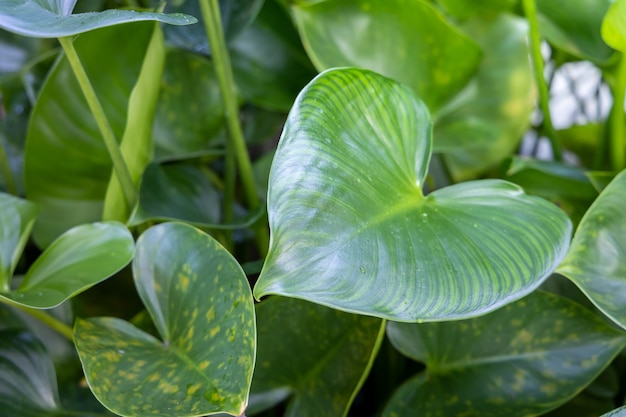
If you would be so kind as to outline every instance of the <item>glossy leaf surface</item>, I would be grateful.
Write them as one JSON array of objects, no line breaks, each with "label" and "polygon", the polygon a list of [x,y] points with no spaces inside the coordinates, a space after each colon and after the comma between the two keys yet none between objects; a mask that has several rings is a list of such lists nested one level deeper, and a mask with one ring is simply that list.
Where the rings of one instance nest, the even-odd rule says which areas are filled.
[{"label": "glossy leaf surface", "polygon": [[111,411],[124,416],[200,416],[221,412],[239,415],[245,410],[255,357],[255,320],[253,303],[247,279],[236,260],[212,238],[191,226],[175,223],[166,223],[151,228],[141,236],[137,243],[137,253],[133,263],[133,271],[138,291],[160,335],[161,341],[124,321],[113,318],[100,318],[78,321],[75,330],[75,340],[88,383],[96,397]]},{"label": "glossy leaf surface", "polygon": [[160,13],[144,12],[138,12],[130,10],[106,10],[102,12],[94,13],[71,14],[77,0],[4,0],[0,9],[0,28],[25,36],[44,38],[53,38],[70,36],[109,26],[132,22],[150,20],[177,25],[187,25],[197,22],[197,19],[191,16],[180,14],[172,14],[168,15]]},{"label": "glossy leaf surface", "polygon": [[394,346],[407,356],[426,364],[426,370],[401,386],[387,405],[382,416],[391,417],[410,415],[433,416],[440,414],[448,416],[486,417],[507,415],[513,417],[539,415],[562,404],[577,393],[600,373],[626,344],[626,337],[606,324],[601,318],[567,299],[543,292],[537,292],[488,315],[465,321],[416,325],[389,322],[388,334]]},{"label": "glossy leaf surface", "polygon": [[431,5],[420,0],[410,2],[399,0],[336,0],[293,6],[292,10],[305,47],[318,70],[323,70],[334,67],[353,66],[369,69],[412,87],[431,110],[437,109],[462,89],[472,76],[480,59],[480,50],[476,44],[447,22],[443,16]]},{"label": "glossy leaf surface", "polygon": [[[104,198],[111,174],[112,164],[98,129],[67,60],[63,57],[54,67],[41,91],[32,115],[27,139],[25,159],[25,175],[26,195],[41,207],[41,213],[37,220],[33,232],[35,240],[40,246],[46,246],[65,231],[76,225],[101,220]],[[128,100],[142,67],[144,55],[154,27],[151,22],[110,27],[81,35],[75,42],[75,47],[118,140],[122,138],[128,114]],[[117,59],[106,59],[113,55]]]},{"label": "glossy leaf surface", "polygon": [[252,384],[249,414],[274,405],[289,397],[284,417],[327,417],[345,416],[353,399],[368,373],[384,333],[382,320],[370,317],[349,314],[300,300],[280,297],[275,297],[257,305],[258,345],[258,357]]},{"label": "glossy leaf surface", "polygon": [[601,32],[603,40],[612,47],[622,52],[626,53],[626,1],[622,0],[617,0],[611,4],[602,23]]},{"label": "glossy leaf surface", "polygon": [[558,264],[567,250],[572,226],[563,212],[545,200],[524,195],[520,188],[508,182],[493,180],[469,182],[438,190],[425,197],[421,190],[429,162],[431,143],[429,115],[425,107],[408,88],[369,71],[354,69],[339,69],[324,72],[303,90],[289,116],[275,156],[269,180],[268,213],[272,236],[268,257],[255,288],[255,297],[276,294],[304,299],[339,309],[403,321],[442,320],[483,314],[525,295],[538,286]]},{"label": "glossy leaf surface", "polygon": [[8,291],[10,288],[11,277],[28,239],[38,211],[37,206],[29,201],[21,199],[5,193],[0,193],[0,291]]},{"label": "glossy leaf surface", "polygon": [[51,308],[114,274],[125,266],[132,260],[134,253],[134,239],[125,226],[116,222],[105,222],[78,226],[66,232],[50,245],[31,266],[17,289],[7,293],[0,293],[0,297],[9,299],[26,306],[37,308]]},{"label": "glossy leaf surface", "polygon": [[596,306],[618,324],[626,329],[626,248],[626,220],[624,216],[624,193],[626,193],[626,171],[623,171],[607,186],[585,214],[578,227],[567,255],[557,271],[571,280],[583,291]]}]

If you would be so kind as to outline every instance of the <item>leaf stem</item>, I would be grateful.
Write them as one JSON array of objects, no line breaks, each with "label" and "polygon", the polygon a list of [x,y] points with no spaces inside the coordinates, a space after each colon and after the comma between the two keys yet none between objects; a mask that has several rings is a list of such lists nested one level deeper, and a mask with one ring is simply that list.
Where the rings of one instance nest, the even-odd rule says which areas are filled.
[{"label": "leaf stem", "polygon": [[71,342],[73,342],[73,337],[74,333],[72,328],[66,324],[51,315],[40,309],[30,308],[14,302],[4,299],[0,301],[2,301],[21,310],[45,324],[59,333],[69,340]]},{"label": "leaf stem", "polygon": [[[251,210],[257,209],[261,204],[256,192],[256,188],[251,163],[239,119],[239,112],[233,75],[224,37],[218,2],[217,0],[200,0],[201,11],[208,39],[211,46],[212,57],[215,64],[215,68],[225,110],[226,121],[229,132],[229,137],[233,150],[243,186],[246,200]],[[262,254],[266,255],[269,239],[266,228],[261,224],[257,224],[255,228],[258,246]],[[228,165],[228,154],[225,161]]]},{"label": "leaf stem", "polygon": [[614,99],[609,121],[610,127],[610,143],[612,168],[618,172],[625,168],[625,160],[626,146],[624,138],[625,131],[624,126],[625,119],[624,114],[624,103],[626,92],[626,56],[622,53],[617,69],[617,75],[615,87],[613,90]]},{"label": "leaf stem", "polygon": [[137,193],[127,165],[123,157],[114,133],[103,109],[76,52],[71,37],[60,37],[59,41],[64,50],[70,64],[90,109],[96,121],[113,164],[113,168],[117,176],[127,202],[131,208],[135,204]]},{"label": "leaf stem", "polygon": [[549,91],[544,76],[544,63],[541,51],[541,42],[538,25],[535,0],[522,0],[524,13],[529,23],[530,28],[529,32],[531,55],[534,72],[539,91],[540,106],[543,116],[543,124],[552,148],[555,161],[562,161],[562,147],[557,138],[556,132],[552,123],[549,106]]}]

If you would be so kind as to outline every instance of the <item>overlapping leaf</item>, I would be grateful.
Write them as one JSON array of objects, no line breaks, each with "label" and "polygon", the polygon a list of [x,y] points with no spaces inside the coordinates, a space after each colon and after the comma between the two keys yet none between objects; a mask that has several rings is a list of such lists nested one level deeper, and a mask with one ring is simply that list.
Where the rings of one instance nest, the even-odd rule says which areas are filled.
[{"label": "overlapping leaf", "polygon": [[380,319],[349,314],[299,300],[280,297],[275,297],[257,305],[258,333],[258,358],[252,384],[250,414],[273,405],[290,397],[284,417],[330,417],[345,416],[351,403],[368,373],[383,336],[383,325]]},{"label": "overlapping leaf", "polygon": [[247,279],[236,260],[212,238],[187,224],[166,223],[151,228],[141,236],[137,243],[137,254],[133,263],[133,270],[138,291],[160,335],[161,341],[124,321],[113,318],[100,318],[76,321],[75,342],[90,387],[98,399],[113,412],[125,416],[201,416],[222,412],[240,416],[246,407],[255,354],[255,329],[254,308]]},{"label": "overlapping leaf", "polygon": [[131,22],[151,20],[176,25],[187,25],[197,22],[197,19],[191,16],[180,14],[172,14],[168,15],[160,13],[144,12],[138,12],[130,10],[106,10],[102,12],[85,13],[73,15],[71,13],[77,0],[3,0],[0,10],[0,28],[25,36],[44,38],[50,38],[70,36],[113,25]]},{"label": "overlapping leaf", "polygon": [[272,238],[268,257],[255,288],[255,297],[276,294],[304,299],[339,309],[403,321],[430,321],[467,317],[485,313],[521,297],[536,288],[556,267],[564,255],[569,243],[571,224],[563,212],[545,200],[525,195],[517,185],[497,180],[468,182],[441,189],[425,197],[421,191],[430,156],[431,127],[427,110],[410,89],[369,71],[354,69],[337,69],[323,73],[303,90],[289,116],[274,159],[269,181],[268,212]]},{"label": "overlapping leaf", "polygon": [[518,417],[542,414],[567,401],[593,380],[626,345],[626,336],[610,327],[599,317],[569,300],[547,293],[537,292],[486,316],[465,321],[442,323],[414,324],[388,323],[388,334],[394,346],[407,356],[426,364],[426,370],[401,386],[387,405],[383,417],[395,417],[409,415],[433,416],[437,415],[489,417],[504,416]]},{"label": "overlapping leaf", "polygon": [[626,171],[623,171],[607,186],[585,214],[578,227],[568,253],[557,271],[571,280],[583,291],[596,306],[618,324],[626,329],[626,224],[624,196],[626,192]]},{"label": "overlapping leaf", "polygon": [[406,84],[414,89],[431,110],[437,109],[462,89],[472,76],[480,59],[480,50],[476,44],[447,22],[443,16],[431,5],[420,0],[408,2],[399,0],[334,0],[293,6],[292,10],[305,46],[313,62],[319,70],[345,66],[355,66],[372,70]]}]

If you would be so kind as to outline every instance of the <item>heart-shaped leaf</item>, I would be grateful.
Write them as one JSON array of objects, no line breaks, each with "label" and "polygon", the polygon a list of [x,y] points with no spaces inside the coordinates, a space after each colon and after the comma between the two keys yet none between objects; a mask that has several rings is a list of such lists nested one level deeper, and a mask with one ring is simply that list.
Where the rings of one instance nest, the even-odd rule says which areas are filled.
[{"label": "heart-shaped leaf", "polygon": [[334,67],[353,66],[369,69],[411,86],[432,111],[437,109],[459,92],[472,76],[480,59],[480,50],[476,44],[448,22],[431,4],[420,0],[407,1],[399,0],[336,0],[293,5],[292,9],[295,21],[311,59],[319,71]]},{"label": "heart-shaped leaf", "polygon": [[426,364],[426,371],[409,380],[398,389],[386,407],[383,416],[430,415],[495,417],[504,416],[519,417],[540,415],[567,401],[593,380],[604,369],[626,344],[626,336],[610,327],[600,318],[572,301],[545,292],[536,292],[489,315],[465,321],[416,325],[390,322],[387,329],[391,341],[403,354]]},{"label": "heart-shaped leaf", "polygon": [[71,13],[77,0],[3,0],[0,10],[0,28],[25,36],[44,38],[55,38],[76,35],[96,29],[124,23],[151,20],[176,25],[185,25],[196,23],[197,19],[189,15],[177,14],[167,14],[147,12],[138,12],[130,10],[106,10],[102,12],[85,13],[73,15]]},{"label": "heart-shaped leaf", "polygon": [[622,0],[617,0],[611,4],[602,22],[601,31],[602,39],[610,46],[626,54],[626,1]]},{"label": "heart-shaped leaf", "polygon": [[5,298],[26,306],[37,308],[51,308],[116,273],[132,260],[134,252],[134,239],[125,226],[116,222],[105,222],[78,226],[66,232],[51,244],[30,267],[16,291],[0,293],[0,298]]},{"label": "heart-shaped leaf", "polygon": [[[384,336],[383,322],[379,319],[345,313],[303,301],[281,297],[275,297],[257,305],[258,347],[258,357],[251,390],[250,414],[275,405],[286,398],[290,398],[284,417],[333,417],[346,415],[350,405],[365,379]],[[289,366],[285,366],[285,358],[289,358]]]},{"label": "heart-shaped leaf", "polygon": [[[36,243],[44,247],[70,228],[77,225],[101,220],[105,195],[111,175],[112,163],[96,124],[67,60],[63,58],[56,63],[41,91],[31,117],[25,152],[25,181],[26,195],[42,209],[34,228],[33,233]],[[130,97],[142,67],[145,53],[153,33],[154,23],[136,23],[131,25],[120,25],[83,34],[75,42],[75,47],[117,138],[121,140],[127,121]],[[117,59],[105,59],[114,55]]]},{"label": "heart-shaped leaf", "polygon": [[538,286],[554,269],[564,255],[570,239],[571,224],[563,212],[545,200],[525,195],[517,185],[497,180],[468,182],[438,190],[425,197],[421,190],[430,157],[431,127],[427,110],[409,88],[369,71],[354,69],[336,69],[321,74],[302,91],[289,116],[275,156],[269,180],[268,213],[272,235],[270,248],[263,270],[255,287],[255,297],[276,294],[305,299],[339,309],[403,321],[440,320],[473,316],[485,313],[523,296]]},{"label": "heart-shaped leaf", "polygon": [[255,355],[255,314],[249,284],[237,261],[211,237],[190,226],[176,223],[165,223],[151,228],[141,236],[137,243],[137,253],[132,265],[137,289],[162,339],[158,339],[122,320],[111,318],[100,318],[76,321],[75,342],[89,386],[105,407],[122,416],[202,416],[219,412],[241,415],[246,408]]},{"label": "heart-shaped leaf", "polygon": [[605,188],[589,209],[581,221],[574,236],[569,252],[559,267],[557,272],[567,277],[579,287],[597,307],[619,325],[626,329],[626,225],[624,196],[626,192],[626,171],[623,171]]},{"label": "heart-shaped leaf", "polygon": [[27,241],[38,211],[37,206],[30,202],[4,193],[0,193],[0,291],[10,291],[10,286],[11,278]]}]

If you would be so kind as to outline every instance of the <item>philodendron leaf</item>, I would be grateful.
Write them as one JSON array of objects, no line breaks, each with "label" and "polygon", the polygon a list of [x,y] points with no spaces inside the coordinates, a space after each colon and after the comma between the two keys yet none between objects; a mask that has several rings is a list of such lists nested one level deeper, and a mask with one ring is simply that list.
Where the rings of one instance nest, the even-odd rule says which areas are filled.
[{"label": "philodendron leaf", "polygon": [[498,180],[473,181],[441,189],[425,197],[421,191],[430,156],[431,126],[427,109],[409,88],[369,71],[356,69],[336,69],[321,74],[302,91],[289,116],[269,175],[268,212],[272,237],[268,256],[254,291],[257,298],[272,294],[301,298],[338,309],[402,321],[435,321],[473,316],[485,313],[521,297],[536,288],[556,267],[564,255],[570,239],[571,224],[563,212],[545,200],[525,195],[517,185]]},{"label": "philodendron leaf", "polygon": [[96,29],[131,22],[151,20],[176,25],[185,25],[196,23],[197,19],[191,16],[182,14],[167,14],[147,12],[140,12],[129,10],[107,10],[100,12],[85,13],[73,15],[71,13],[77,0],[3,0],[0,10],[0,28],[25,36],[43,38],[55,38],[76,35]]},{"label": "philodendron leaf", "polygon": [[[258,347],[258,357],[251,390],[250,414],[275,405],[286,398],[290,397],[284,417],[335,417],[346,416],[353,399],[367,376],[384,334],[384,324],[380,319],[346,313],[300,300],[281,297],[275,297],[257,305]],[[288,367],[284,361],[289,358]]]},{"label": "philodendron leaf", "polygon": [[465,321],[419,324],[388,323],[387,331],[393,345],[403,354],[426,364],[426,370],[402,385],[386,406],[383,417],[394,417],[410,415],[431,416],[499,417],[504,415],[512,417],[536,416],[555,408],[574,396],[595,378],[626,345],[626,336],[610,327],[599,317],[573,302],[549,293],[535,292],[527,297],[486,316]]},{"label": "philodendron leaf", "polygon": [[399,0],[336,0],[293,5],[292,11],[305,47],[318,70],[344,66],[356,66],[372,70],[406,84],[414,89],[431,110],[437,109],[459,92],[472,76],[480,59],[480,49],[475,43],[446,21],[444,17],[432,5],[420,0],[407,1]]},{"label": "philodendron leaf", "polygon": [[622,0],[617,0],[611,4],[602,22],[601,30],[602,38],[608,45],[626,54],[626,1]]},{"label": "philodendron leaf", "polygon": [[626,329],[626,225],[624,195],[626,191],[626,171],[623,171],[604,189],[583,217],[575,233],[569,252],[556,271],[567,277],[578,286],[597,307],[619,325]]},{"label": "philodendron leaf", "polygon": [[35,220],[38,210],[36,205],[26,200],[21,199],[5,193],[0,193],[0,291],[9,291],[11,278],[24,248]]},{"label": "philodendron leaf", "polygon": [[[63,58],[56,63],[42,88],[31,117],[26,144],[24,170],[26,195],[42,209],[34,228],[33,235],[37,245],[45,247],[65,231],[74,226],[101,220],[105,195],[111,175],[112,163],[96,124],[67,59]],[[106,114],[116,138],[121,139],[126,126],[129,108],[129,98],[141,71],[145,53],[153,33],[154,23],[136,23],[105,28],[81,35],[74,43],[79,56]],[[116,59],[106,59],[113,55]]]},{"label": "philodendron leaf", "polygon": [[102,404],[115,413],[124,416],[201,416],[223,412],[238,416],[245,411],[255,358],[255,319],[253,303],[248,282],[237,261],[211,237],[190,226],[176,223],[165,223],[151,228],[138,239],[133,271],[138,291],[160,335],[161,341],[124,321],[113,318],[100,318],[76,321],[75,342],[89,386]]},{"label": "philodendron leaf", "polygon": [[51,244],[30,267],[16,291],[0,293],[0,298],[6,298],[23,305],[36,308],[52,308],[66,300],[116,273],[131,261],[134,253],[134,240],[127,228],[119,222],[104,222],[78,226],[66,232]]}]

